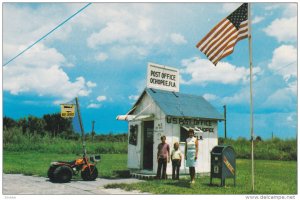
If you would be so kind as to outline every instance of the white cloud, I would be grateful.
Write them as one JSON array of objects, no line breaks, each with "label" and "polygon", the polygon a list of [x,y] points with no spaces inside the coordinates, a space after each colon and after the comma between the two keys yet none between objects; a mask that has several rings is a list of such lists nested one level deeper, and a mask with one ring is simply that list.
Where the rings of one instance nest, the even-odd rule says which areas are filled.
[{"label": "white cloud", "polygon": [[86,83],[89,88],[96,87],[97,85],[97,84],[91,81],[87,81],[87,83]]},{"label": "white cloud", "polygon": [[[115,45],[110,48],[110,52],[113,56],[114,54],[114,59],[122,59],[128,56],[133,55],[143,57],[145,57],[149,52],[146,48],[138,46],[139,45],[129,45],[125,46],[119,45]],[[140,57],[135,57],[138,58]]]},{"label": "white cloud", "polygon": [[107,97],[105,96],[98,96],[97,99],[97,101],[102,102],[102,101],[106,101],[107,99]]},{"label": "white cloud", "polygon": [[297,117],[297,113],[291,113],[291,114],[287,116],[286,121],[291,127],[297,127],[297,120],[298,122]]},{"label": "white cloud", "polygon": [[170,36],[172,42],[177,45],[186,44],[187,42],[183,35],[182,35],[178,33],[172,33]]},{"label": "white cloud", "polygon": [[[20,45],[24,45],[28,46],[40,38],[51,30],[59,24],[64,20],[71,15],[71,11],[68,6],[65,6],[65,4],[55,4],[40,6],[39,9],[32,8],[29,6],[19,6],[18,4],[6,3],[3,6],[3,27],[5,27],[3,30],[3,39],[4,43],[15,44]],[[45,41],[49,42],[54,40],[66,40],[69,36],[72,30],[72,27],[70,23],[68,23],[63,26],[59,28],[49,35]],[[61,13],[58,15],[53,15],[53,13]]]},{"label": "white cloud", "polygon": [[297,3],[273,3],[271,4],[267,4],[267,6],[265,6],[265,10],[269,11],[269,12],[273,10],[280,9],[282,10],[282,13],[283,17],[292,17],[297,16]]},{"label": "white cloud", "polygon": [[297,50],[294,46],[290,45],[281,45],[280,47],[276,48],[273,52],[273,56],[271,61],[272,62],[268,64],[268,68],[272,70],[276,73],[282,75],[285,80],[289,80],[292,77],[297,77]]},{"label": "white cloud", "polygon": [[265,18],[261,16],[255,16],[253,20],[252,21],[251,20],[252,24],[256,24],[264,20]]},{"label": "white cloud", "polygon": [[278,18],[273,21],[268,27],[264,29],[264,32],[268,35],[274,37],[280,42],[292,42],[296,41],[297,37],[297,17],[292,17],[290,18]]},{"label": "white cloud", "polygon": [[268,11],[269,11],[277,9],[281,7],[281,5],[279,4],[275,4],[271,3],[273,4],[266,4],[268,5],[263,8]]},{"label": "white cloud", "polygon": [[240,103],[244,104],[249,102],[250,100],[249,87],[248,89],[244,89],[239,92],[234,94],[233,96],[229,96],[222,98],[221,102],[224,104],[242,104]]},{"label": "white cloud", "polygon": [[[216,82],[226,84],[238,84],[247,82],[249,79],[249,69],[245,67],[238,67],[226,62],[219,62],[217,67],[212,64],[209,60],[196,57],[190,59],[182,60],[182,65],[185,67],[181,71],[182,75],[188,75],[192,77],[188,80],[186,79],[182,79],[184,84],[205,84],[209,82]],[[260,73],[260,68],[256,67],[253,69],[254,78],[256,74]]]},{"label": "white cloud", "polygon": [[223,2],[222,7],[220,10],[221,13],[225,13],[229,14],[233,12],[235,10],[240,6],[243,4],[239,3],[224,3]]},{"label": "white cloud", "polygon": [[57,97],[61,97],[69,100],[77,96],[87,96],[91,91],[86,88],[85,81],[83,77],[79,77],[72,83],[67,75],[60,67],[56,65],[46,68],[32,68],[24,66],[18,65],[8,66],[3,67],[3,90],[8,91],[12,94],[16,95],[20,93],[27,92],[32,92],[36,93],[41,96],[48,95]]},{"label": "white cloud", "polygon": [[86,107],[89,108],[100,108],[102,106],[99,104],[91,103]]},{"label": "white cloud", "polygon": [[269,96],[263,104],[264,107],[269,108],[273,108],[282,109],[285,111],[295,110],[296,109],[297,101],[297,81],[293,81],[295,82],[289,83],[287,87],[278,89],[274,93]]},{"label": "white cloud", "polygon": [[125,7],[120,4],[94,4],[92,9],[89,9],[79,21],[82,21],[79,23],[89,24],[86,26],[93,26],[93,32],[87,37],[87,46],[93,49],[101,49],[105,48],[111,58],[118,59],[122,59],[125,57],[131,56],[135,58],[142,58],[148,55],[152,49],[162,45],[169,39],[170,35],[169,31],[157,18],[157,9],[153,9],[154,5],[152,4],[129,4]]},{"label": "white cloud", "polygon": [[[58,64],[61,65],[68,65],[64,56],[54,48],[50,48],[46,47],[43,43],[39,43],[34,46],[34,47],[30,49],[31,50],[26,52],[20,57],[19,57],[10,63],[8,66],[17,65],[25,65],[29,67],[46,68],[50,66]],[[22,45],[8,44],[6,43],[2,46],[4,46],[4,51],[3,53],[5,62],[6,62],[11,58],[26,48],[27,47]]]},{"label": "white cloud", "polygon": [[[36,93],[41,96],[48,95],[61,98],[65,100],[69,100],[77,96],[88,96],[91,91],[87,86],[84,77],[77,77],[75,81],[71,81],[68,75],[66,74],[61,66],[65,65],[66,61],[65,57],[55,49],[47,47],[41,43],[34,46],[30,51],[23,54],[20,58],[15,60],[3,68],[3,90],[15,95],[25,92],[31,92]],[[9,45],[14,50],[17,46],[15,45]]]},{"label": "white cloud", "polygon": [[283,13],[283,16],[288,17],[293,17],[297,16],[297,3],[289,3],[285,4],[285,5]]},{"label": "white cloud", "polygon": [[97,54],[95,58],[96,60],[102,62],[108,59],[108,55],[106,53],[102,53],[102,52],[98,54]]},{"label": "white cloud", "polygon": [[134,101],[138,100],[139,96],[140,95],[131,95],[127,98],[130,100],[134,100]]},{"label": "white cloud", "polygon": [[219,97],[214,94],[207,93],[203,95],[203,99],[204,98],[208,101],[212,101],[218,99],[218,98]]},{"label": "white cloud", "polygon": [[[160,35],[156,34],[150,29],[144,27],[150,26],[151,22],[147,23],[150,25],[145,25],[147,22],[145,24],[146,19],[137,20],[134,17],[131,21],[125,22],[120,21],[116,22],[108,22],[104,28],[97,32],[92,33],[90,37],[87,39],[88,47],[94,48],[105,45],[117,43],[125,46],[129,44],[148,45],[154,44],[159,42]],[[147,19],[149,21],[151,19]]]}]

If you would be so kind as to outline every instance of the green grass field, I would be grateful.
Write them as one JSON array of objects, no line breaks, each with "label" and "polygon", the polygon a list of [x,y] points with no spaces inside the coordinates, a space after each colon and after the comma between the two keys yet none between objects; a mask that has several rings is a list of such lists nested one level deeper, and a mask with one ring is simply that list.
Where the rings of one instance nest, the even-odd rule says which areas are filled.
[{"label": "green grass field", "polygon": [[[46,177],[48,168],[50,164],[50,162],[55,161],[62,160],[69,161],[77,159],[75,158],[80,158],[81,155],[67,154],[47,153],[25,152],[10,152],[4,151],[3,155],[3,169],[4,173],[17,174],[34,175]],[[100,164],[99,162],[97,166],[99,173],[99,177],[113,177],[113,170],[122,170],[126,169],[127,161],[127,154],[102,154]]]},{"label": "green grass field", "polygon": [[[126,190],[139,190],[144,192],[148,192],[156,194],[252,194],[251,189],[251,160],[239,159],[237,161],[237,186],[233,188],[233,180],[229,179],[226,181],[227,187],[219,187],[220,179],[213,179],[213,186],[209,186],[209,177],[201,177],[197,178],[196,183],[191,187],[188,179],[183,178],[179,181],[166,180],[166,181],[151,180],[143,183],[133,184],[116,184],[106,186],[109,188],[122,188]],[[282,161],[256,160],[255,163],[255,194],[297,194],[297,162],[293,161]],[[38,152],[12,152],[4,151],[3,163],[4,173],[18,173],[30,175],[46,176],[47,170],[51,161],[62,160],[72,160],[81,156],[72,154],[40,153]],[[97,166],[99,170],[100,177],[113,178],[113,170],[122,170],[126,169],[127,158],[127,154],[102,154],[102,160]]]},{"label": "green grass field", "polygon": [[127,190],[139,190],[143,192],[148,192],[156,194],[297,194],[297,163],[293,161],[279,161],[259,160],[255,161],[255,192],[251,193],[251,161],[247,160],[237,159],[237,184],[235,188],[233,184],[233,179],[226,179],[226,187],[219,187],[220,179],[213,179],[213,186],[209,186],[210,180],[209,176],[197,178],[196,182],[192,187],[189,183],[189,178],[183,178],[179,181],[167,180],[153,180],[142,183],[134,184],[116,184],[105,186],[108,188],[121,188]]}]

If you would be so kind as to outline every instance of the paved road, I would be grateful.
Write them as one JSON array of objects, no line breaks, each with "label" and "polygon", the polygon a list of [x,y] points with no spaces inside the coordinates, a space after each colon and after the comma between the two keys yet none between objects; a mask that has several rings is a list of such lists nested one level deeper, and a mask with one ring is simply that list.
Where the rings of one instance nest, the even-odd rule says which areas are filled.
[{"label": "paved road", "polygon": [[26,176],[19,174],[3,174],[2,181],[3,185],[2,192],[5,195],[23,195],[27,194],[34,195],[57,195],[66,194],[70,195],[81,194],[93,194],[91,195],[100,194],[106,195],[109,194],[147,194],[145,193],[141,193],[138,191],[126,191],[119,189],[105,189],[104,186],[108,184],[115,183],[131,183],[140,182],[143,180],[133,179],[106,179],[98,178],[94,181],[90,181],[72,180],[71,182],[62,184],[58,183],[53,183],[49,182],[48,178],[31,176]]}]

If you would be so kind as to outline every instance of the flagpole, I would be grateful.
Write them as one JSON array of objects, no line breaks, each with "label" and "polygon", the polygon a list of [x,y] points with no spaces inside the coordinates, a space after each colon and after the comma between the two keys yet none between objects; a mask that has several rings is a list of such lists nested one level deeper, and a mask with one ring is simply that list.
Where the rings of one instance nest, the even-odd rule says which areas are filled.
[{"label": "flagpole", "polygon": [[252,71],[252,44],[251,25],[251,10],[250,12],[251,5],[252,4],[248,3],[248,29],[249,33],[248,37],[249,45],[249,55],[250,73],[250,125],[251,143],[251,162],[252,180],[252,190],[254,193],[254,143],[253,124],[253,106],[252,87],[253,78]]}]

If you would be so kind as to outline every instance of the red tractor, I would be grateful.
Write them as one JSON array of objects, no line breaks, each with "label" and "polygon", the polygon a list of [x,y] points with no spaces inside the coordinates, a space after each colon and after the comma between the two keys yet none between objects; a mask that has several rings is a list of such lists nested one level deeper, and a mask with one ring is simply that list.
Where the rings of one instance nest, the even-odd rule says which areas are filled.
[{"label": "red tractor", "polygon": [[100,155],[96,156],[92,156],[89,160],[84,154],[83,157],[70,162],[66,161],[60,161],[52,162],[48,170],[48,178],[49,178],[51,182],[65,183],[70,181],[73,175],[78,175],[80,171],[81,175],[81,176],[84,181],[91,181],[95,180],[98,176],[98,171],[96,167],[97,161],[98,163],[101,159]]}]

